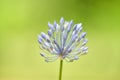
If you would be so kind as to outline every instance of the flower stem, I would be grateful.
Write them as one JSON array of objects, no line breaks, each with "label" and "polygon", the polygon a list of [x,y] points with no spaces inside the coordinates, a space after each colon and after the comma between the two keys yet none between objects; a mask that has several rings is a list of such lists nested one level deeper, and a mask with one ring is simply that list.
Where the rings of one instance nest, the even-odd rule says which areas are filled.
[{"label": "flower stem", "polygon": [[59,80],[62,80],[62,72],[63,60],[60,60],[60,64],[59,75]]}]

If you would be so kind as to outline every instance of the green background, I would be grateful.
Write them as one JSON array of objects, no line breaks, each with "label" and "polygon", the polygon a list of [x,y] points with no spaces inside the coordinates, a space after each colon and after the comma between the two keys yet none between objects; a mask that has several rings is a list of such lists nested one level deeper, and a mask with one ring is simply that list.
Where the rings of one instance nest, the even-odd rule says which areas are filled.
[{"label": "green background", "polygon": [[56,62],[48,63],[44,62],[44,58],[42,58],[39,54],[40,51],[38,42],[37,41],[37,35],[42,31],[46,32],[48,28],[47,23],[48,21],[53,22],[55,19],[58,23],[61,17],[64,17],[68,21],[72,19],[73,19],[75,24],[76,23],[82,22],[83,24],[83,29],[87,32],[87,36],[86,36],[89,40],[87,46],[89,46],[89,52],[86,56],[81,56],[80,59],[71,63],[64,62],[63,73],[63,80],[120,80],[120,25],[120,1],[118,0],[0,0],[0,80],[58,80],[59,60],[55,61]]}]

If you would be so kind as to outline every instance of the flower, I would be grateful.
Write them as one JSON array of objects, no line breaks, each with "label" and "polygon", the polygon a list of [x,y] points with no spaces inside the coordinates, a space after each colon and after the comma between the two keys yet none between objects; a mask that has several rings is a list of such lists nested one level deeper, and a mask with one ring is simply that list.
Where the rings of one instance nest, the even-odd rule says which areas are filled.
[{"label": "flower", "polygon": [[53,24],[52,25],[49,21],[48,24],[49,29],[46,35],[43,31],[39,36],[38,34],[38,41],[40,44],[40,48],[42,52],[40,52],[40,55],[45,58],[45,61],[48,62],[52,62],[58,59],[59,58],[63,60],[63,59],[67,61],[67,62],[71,62],[75,60],[78,60],[80,56],[87,53],[88,51],[88,47],[85,46],[88,41],[89,40],[85,38],[86,34],[86,32],[83,32],[82,29],[82,23],[74,24],[73,25],[73,20],[69,21],[71,22],[65,21],[64,22],[64,18],[61,18],[60,20],[60,24],[57,24],[55,20]]}]

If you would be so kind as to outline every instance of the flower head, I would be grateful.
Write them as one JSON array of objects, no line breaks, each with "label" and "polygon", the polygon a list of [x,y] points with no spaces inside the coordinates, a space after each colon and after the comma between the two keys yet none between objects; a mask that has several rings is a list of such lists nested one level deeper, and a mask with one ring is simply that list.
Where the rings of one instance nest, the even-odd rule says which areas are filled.
[{"label": "flower head", "polygon": [[46,34],[43,32],[42,31],[40,35],[38,35],[38,41],[40,44],[40,49],[43,51],[39,54],[43,57],[44,57],[46,62],[52,62],[58,59],[58,58],[63,59],[64,59],[69,62],[72,62],[73,60],[77,60],[79,57],[80,56],[87,53],[88,51],[88,47],[85,46],[88,41],[89,40],[85,38],[86,34],[86,32],[82,32],[82,23],[74,24],[73,25],[73,20],[69,21],[71,22],[65,21],[64,22],[64,18],[61,18],[60,20],[60,24],[57,24],[55,20],[53,24],[52,25],[49,21],[48,24],[49,29],[47,34]]}]

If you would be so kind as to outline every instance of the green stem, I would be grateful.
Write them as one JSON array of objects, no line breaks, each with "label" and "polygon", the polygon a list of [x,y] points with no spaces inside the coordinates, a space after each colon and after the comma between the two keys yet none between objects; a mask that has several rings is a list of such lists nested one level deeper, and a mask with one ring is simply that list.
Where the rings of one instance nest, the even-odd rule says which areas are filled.
[{"label": "green stem", "polygon": [[63,60],[60,60],[60,64],[59,75],[59,80],[62,80],[62,72]]}]

